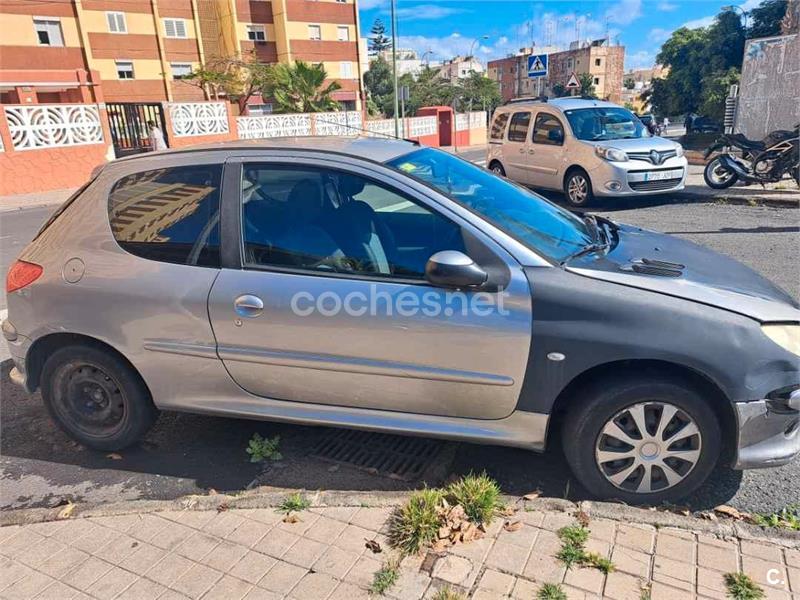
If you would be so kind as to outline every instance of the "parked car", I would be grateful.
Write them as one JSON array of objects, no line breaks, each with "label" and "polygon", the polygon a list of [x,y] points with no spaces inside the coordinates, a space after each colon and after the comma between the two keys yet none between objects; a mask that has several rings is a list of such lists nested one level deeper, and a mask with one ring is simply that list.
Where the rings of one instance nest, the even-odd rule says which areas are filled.
[{"label": "parked car", "polygon": [[658,125],[655,118],[652,114],[645,114],[641,115],[636,115],[640,121],[644,124],[648,131],[652,136],[657,134]]},{"label": "parked car", "polygon": [[163,410],[363,429],[541,450],[560,439],[575,477],[597,496],[650,503],[681,498],[702,483],[719,461],[736,469],[782,465],[800,453],[800,311],[794,299],[746,266],[688,242],[590,215],[578,216],[509,181],[450,154],[404,141],[313,137],[255,143],[243,142],[141,155],[111,162],[54,214],[9,270],[6,284],[8,315],[1,327],[15,364],[10,377],[31,392],[38,389],[53,420],[78,442],[103,451],[122,449],[142,438]]},{"label": "parked car", "polygon": [[616,197],[655,194],[683,189],[688,165],[680,144],[650,134],[646,126],[629,110],[609,102],[577,98],[559,98],[511,103],[498,108],[493,115],[488,148],[487,165],[492,171],[522,184],[537,188],[563,191],[568,202],[572,207],[583,208],[591,205],[595,197]]},{"label": "parked car", "polygon": [[718,133],[722,131],[720,124],[709,117],[697,116],[688,118],[688,122],[687,133]]}]

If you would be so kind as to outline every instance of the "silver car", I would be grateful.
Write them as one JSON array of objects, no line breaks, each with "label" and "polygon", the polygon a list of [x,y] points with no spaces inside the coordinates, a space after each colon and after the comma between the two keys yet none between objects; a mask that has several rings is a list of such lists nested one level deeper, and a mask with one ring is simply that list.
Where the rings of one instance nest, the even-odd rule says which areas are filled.
[{"label": "silver car", "polygon": [[1,326],[15,363],[12,378],[32,392],[38,388],[53,419],[75,440],[104,452],[136,443],[165,410],[403,433],[540,450],[559,438],[577,478],[598,496],[651,503],[683,496],[703,482],[718,462],[740,469],[785,464],[800,452],[800,310],[788,295],[743,265],[685,241],[591,216],[580,218],[518,185],[446,153],[407,142],[352,138],[301,138],[154,153],[111,162],[54,214],[11,268],[7,280],[9,317]]},{"label": "silver car", "polygon": [[558,98],[549,100],[519,100],[500,107],[493,114],[486,165],[494,172],[531,187],[563,191],[570,205],[581,208],[589,206],[596,197],[620,197],[658,194],[683,190],[687,172],[687,164],[682,145],[650,134],[644,124],[630,111],[613,103],[593,99],[571,98]]}]

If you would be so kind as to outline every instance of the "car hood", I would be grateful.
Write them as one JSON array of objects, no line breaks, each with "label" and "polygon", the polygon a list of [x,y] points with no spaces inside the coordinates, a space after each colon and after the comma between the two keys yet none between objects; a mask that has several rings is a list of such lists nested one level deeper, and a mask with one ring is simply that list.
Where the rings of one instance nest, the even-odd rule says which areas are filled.
[{"label": "car hood", "polygon": [[647,138],[623,139],[599,140],[593,141],[583,140],[592,145],[596,146],[613,147],[626,152],[648,152],[651,150],[663,151],[676,149],[678,145],[674,142],[664,138],[658,137],[649,137]]},{"label": "car hood", "polygon": [[776,321],[800,322],[800,305],[787,293],[748,267],[730,258],[698,245],[675,237],[620,224],[616,234],[619,241],[606,254],[591,254],[569,261],[566,266],[567,270],[576,274],[673,296],[735,312],[763,322]]}]

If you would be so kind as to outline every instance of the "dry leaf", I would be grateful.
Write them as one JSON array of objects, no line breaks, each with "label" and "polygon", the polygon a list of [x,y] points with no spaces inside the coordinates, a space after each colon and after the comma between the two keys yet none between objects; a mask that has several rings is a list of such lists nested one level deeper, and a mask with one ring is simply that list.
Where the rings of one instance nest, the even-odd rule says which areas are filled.
[{"label": "dry leaf", "polygon": [[719,505],[713,508],[714,512],[725,515],[737,520],[742,520],[743,516],[736,508],[726,505]]},{"label": "dry leaf", "polygon": [[522,528],[523,524],[521,521],[506,521],[503,526],[503,529],[508,532],[514,532]]},{"label": "dry leaf", "polygon": [[229,508],[228,504],[226,503],[222,503],[217,506],[217,512],[220,513],[228,510]]},{"label": "dry leaf", "polygon": [[68,519],[72,514],[76,506],[73,502],[68,502],[59,512],[57,516],[58,519]]},{"label": "dry leaf", "polygon": [[216,488],[209,488],[207,493],[209,494],[207,495],[216,495],[218,494],[217,490],[214,489]]},{"label": "dry leaf", "polygon": [[533,500],[540,497],[541,493],[541,490],[536,490],[524,495],[523,498],[525,500]]},{"label": "dry leaf", "polygon": [[580,525],[584,527],[588,527],[590,520],[589,516],[584,510],[579,510],[576,515],[576,519]]},{"label": "dry leaf", "polygon": [[477,536],[479,532],[478,528],[473,524],[469,523],[464,531],[462,532],[461,537],[462,541],[467,542],[474,540]]},{"label": "dry leaf", "polygon": [[377,541],[373,540],[366,540],[365,547],[374,553],[381,553],[382,549],[380,545]]},{"label": "dry leaf", "polygon": [[105,457],[113,460],[121,460],[124,458],[118,453],[113,452],[108,454]]},{"label": "dry leaf", "polygon": [[447,526],[443,526],[439,528],[438,533],[438,538],[440,539],[444,539],[449,537],[451,533],[451,529]]},{"label": "dry leaf", "polygon": [[292,524],[296,523],[300,521],[299,517],[294,513],[290,512],[283,518],[283,522],[287,523]]}]

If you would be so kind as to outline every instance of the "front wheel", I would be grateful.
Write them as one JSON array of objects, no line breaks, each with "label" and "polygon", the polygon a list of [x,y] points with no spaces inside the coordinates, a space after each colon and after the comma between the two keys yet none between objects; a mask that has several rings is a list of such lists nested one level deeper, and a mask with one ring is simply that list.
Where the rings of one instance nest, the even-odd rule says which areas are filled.
[{"label": "front wheel", "polygon": [[591,181],[588,175],[585,171],[578,169],[570,172],[565,179],[564,188],[564,192],[569,205],[575,208],[584,208],[590,206],[594,199]]},{"label": "front wheel", "polygon": [[722,164],[719,158],[715,158],[706,165],[704,172],[704,179],[707,185],[714,189],[725,189],[735,184],[739,178],[736,172]]},{"label": "front wheel", "polygon": [[722,436],[716,416],[703,397],[696,390],[679,379],[629,377],[601,381],[584,389],[578,404],[567,414],[562,431],[562,441],[565,454],[575,476],[582,485],[600,498],[618,499],[628,503],[656,504],[675,501],[689,494],[705,481],[715,467]]},{"label": "front wheel", "polygon": [[502,165],[499,161],[492,162],[490,167],[490,171],[496,175],[501,177],[505,177],[506,175],[505,171]]}]

